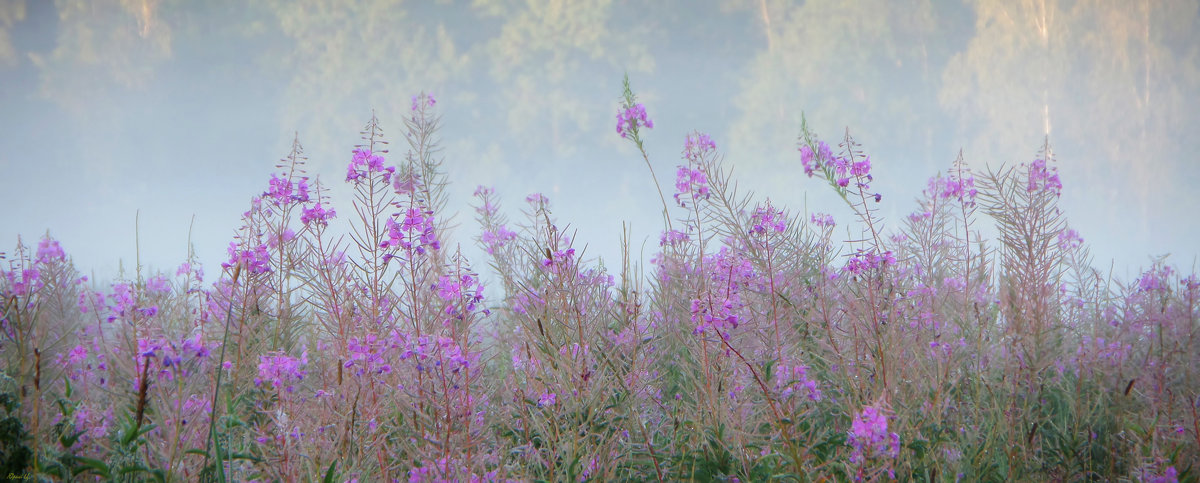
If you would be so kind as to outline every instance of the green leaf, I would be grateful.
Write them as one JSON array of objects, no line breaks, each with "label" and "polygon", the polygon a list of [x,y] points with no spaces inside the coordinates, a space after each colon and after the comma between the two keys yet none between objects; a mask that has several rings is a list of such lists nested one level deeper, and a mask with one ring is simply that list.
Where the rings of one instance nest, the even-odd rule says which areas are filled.
[{"label": "green leaf", "polygon": [[[59,398],[56,402],[59,408],[60,413],[64,416],[68,417],[72,415],[72,410],[67,406],[70,401],[65,398]],[[68,419],[67,417],[63,419]]]},{"label": "green leaf", "polygon": [[906,445],[909,449],[913,451],[917,459],[919,460],[924,458],[928,451],[929,444],[923,440],[914,440]]},{"label": "green leaf", "polygon": [[323,483],[333,483],[334,479],[334,473],[336,464],[336,460],[331,463],[323,478]]},{"label": "green leaf", "polygon": [[241,460],[253,462],[257,463],[262,462],[262,459],[258,457],[248,453],[234,453],[227,458],[231,461]]},{"label": "green leaf", "polygon": [[68,449],[75,444],[82,435],[86,433],[86,430],[81,430],[69,435],[63,434],[60,438],[60,442],[63,447]]},{"label": "green leaf", "polygon": [[148,468],[142,465],[125,466],[118,471],[118,475],[125,475],[135,473],[149,473],[150,471]]}]

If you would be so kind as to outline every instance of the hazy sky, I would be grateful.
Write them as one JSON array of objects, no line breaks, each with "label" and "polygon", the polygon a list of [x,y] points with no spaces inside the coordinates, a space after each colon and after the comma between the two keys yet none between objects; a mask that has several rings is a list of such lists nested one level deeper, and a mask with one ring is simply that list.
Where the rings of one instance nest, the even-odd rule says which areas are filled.
[{"label": "hazy sky", "polygon": [[470,246],[478,230],[468,203],[476,185],[494,185],[514,219],[529,192],[546,193],[561,224],[571,226],[591,254],[616,259],[622,222],[632,223],[635,250],[656,250],[661,206],[643,160],[614,130],[622,76],[627,73],[656,127],[645,136],[652,163],[669,197],[685,134],[693,130],[709,132],[743,186],[794,210],[832,212],[842,226],[853,220],[829,189],[803,176],[795,146],[802,112],[818,134],[836,141],[849,129],[873,160],[883,216],[896,229],[930,176],[949,167],[959,151],[975,170],[1033,161],[1048,133],[1065,186],[1060,207],[1091,247],[1098,266],[1126,276],[1166,252],[1171,262],[1189,270],[1197,256],[1200,161],[1200,19],[1195,1],[1010,2],[685,0],[663,2],[603,1],[362,1],[0,0],[0,251],[11,252],[20,234],[29,246],[49,229],[83,271],[112,278],[120,261],[132,269],[139,235],[142,264],[172,272],[187,257],[188,234],[211,279],[250,199],[266,190],[270,174],[297,135],[310,159],[309,174],[334,187],[334,206],[343,216],[352,213],[343,174],[359,132],[374,111],[397,148],[411,96],[425,90],[436,95],[453,209],[459,211],[456,241]]}]

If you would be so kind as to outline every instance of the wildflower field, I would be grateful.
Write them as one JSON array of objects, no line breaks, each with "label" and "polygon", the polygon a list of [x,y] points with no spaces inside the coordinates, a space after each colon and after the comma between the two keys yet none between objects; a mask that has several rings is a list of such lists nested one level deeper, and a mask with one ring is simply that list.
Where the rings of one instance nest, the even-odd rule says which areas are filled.
[{"label": "wildflower field", "polygon": [[[1197,481],[1200,470],[1200,280],[1161,262],[1126,281],[1093,268],[1087,245],[1056,205],[1071,180],[1060,180],[1048,141],[1037,158],[1005,167],[975,168],[961,157],[933,177],[906,219],[883,221],[875,211],[884,194],[873,191],[872,161],[849,134],[825,138],[799,125],[794,167],[812,178],[800,190],[835,190],[857,216],[843,221],[819,212],[799,213],[739,190],[715,139],[698,132],[685,137],[675,176],[655,171],[643,145],[654,121],[626,84],[615,132],[638,148],[627,169],[644,169],[660,188],[663,234],[648,265],[631,256],[626,232],[623,260],[589,260],[547,197],[532,193],[519,208],[501,207],[497,186],[475,190],[475,222],[448,231],[436,101],[431,95],[417,95],[396,136],[371,119],[343,173],[321,173],[321,179],[350,183],[354,199],[332,201],[296,144],[249,206],[219,274],[204,274],[194,256],[170,273],[138,273],[103,285],[84,276],[50,235],[6,253],[0,281],[0,406],[0,474],[65,481],[942,481]],[[474,243],[487,258],[468,260],[458,247]],[[334,218],[348,222],[349,232],[333,230]]]}]

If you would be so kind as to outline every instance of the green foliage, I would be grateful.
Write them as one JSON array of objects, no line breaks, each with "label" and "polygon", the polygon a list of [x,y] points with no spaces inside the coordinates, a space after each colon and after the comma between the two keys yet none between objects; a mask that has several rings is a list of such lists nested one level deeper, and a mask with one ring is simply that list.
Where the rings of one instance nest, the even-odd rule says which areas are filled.
[{"label": "green foliage", "polygon": [[25,428],[17,413],[20,403],[15,393],[5,391],[0,394],[0,405],[5,409],[5,415],[0,421],[0,472],[6,474],[22,474],[32,467],[33,452],[26,444],[32,437]]}]

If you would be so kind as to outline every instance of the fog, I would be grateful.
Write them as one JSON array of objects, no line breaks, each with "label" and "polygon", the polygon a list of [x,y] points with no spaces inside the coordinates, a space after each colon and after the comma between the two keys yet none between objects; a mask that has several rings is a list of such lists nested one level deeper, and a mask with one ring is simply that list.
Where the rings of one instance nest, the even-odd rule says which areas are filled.
[{"label": "fog", "polygon": [[695,129],[710,134],[743,188],[795,211],[832,212],[841,227],[854,223],[844,203],[818,180],[805,178],[796,149],[801,120],[833,144],[849,132],[871,157],[886,227],[898,229],[929,177],[948,169],[958,154],[977,172],[1033,161],[1048,138],[1065,186],[1059,206],[1092,249],[1097,267],[1127,278],[1162,254],[1187,271],[1197,258],[1200,158],[1200,15],[1195,0],[1058,2],[800,1],[552,1],[362,1],[0,0],[0,250],[11,254],[19,236],[29,246],[49,230],[83,271],[105,280],[136,268],[171,272],[188,256],[189,240],[212,280],[251,198],[264,192],[276,163],[298,138],[309,158],[308,173],[329,186],[342,221],[353,212],[344,172],[360,130],[375,112],[393,147],[392,162],[403,153],[402,123],[414,94],[432,92],[442,119],[441,142],[457,224],[453,236],[482,272],[470,195],[478,185],[495,186],[510,217],[519,219],[525,195],[539,191],[550,198],[554,216],[611,267],[619,257],[622,223],[630,223],[633,253],[647,260],[657,248],[661,202],[641,155],[614,131],[622,78],[626,73],[656,126],[644,134],[651,163],[669,198],[685,135]]}]

